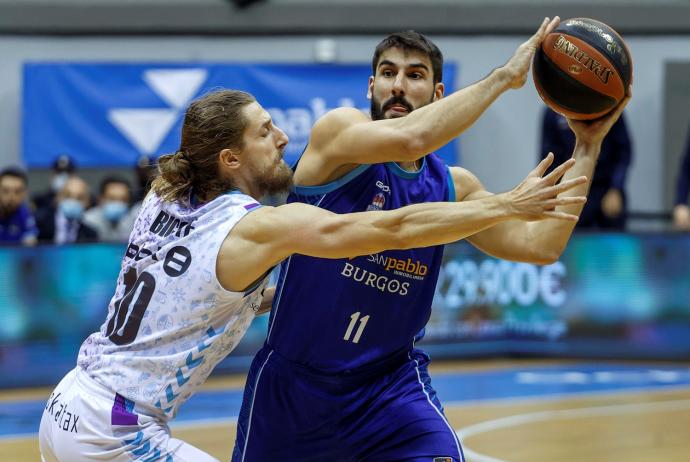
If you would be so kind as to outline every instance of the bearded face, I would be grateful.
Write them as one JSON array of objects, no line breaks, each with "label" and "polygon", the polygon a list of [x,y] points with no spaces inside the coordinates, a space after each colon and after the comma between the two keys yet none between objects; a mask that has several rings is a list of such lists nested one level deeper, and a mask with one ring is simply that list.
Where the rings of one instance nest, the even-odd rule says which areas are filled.
[{"label": "bearded face", "polygon": [[283,159],[281,152],[279,159],[276,163],[264,167],[261,171],[257,168],[253,173],[257,187],[265,194],[272,195],[289,192],[293,185],[293,172]]},{"label": "bearded face", "polygon": [[385,50],[380,56],[373,76],[369,79],[368,96],[371,102],[371,116],[373,120],[379,120],[403,117],[443,96],[443,84],[434,82],[431,62],[429,56],[421,52],[413,50],[405,50],[395,47]]}]

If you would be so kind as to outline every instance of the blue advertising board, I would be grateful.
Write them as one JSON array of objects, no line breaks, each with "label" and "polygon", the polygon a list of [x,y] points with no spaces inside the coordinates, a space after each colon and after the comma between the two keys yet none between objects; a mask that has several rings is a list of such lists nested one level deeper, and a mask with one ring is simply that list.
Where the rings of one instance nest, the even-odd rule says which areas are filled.
[{"label": "blue advertising board", "polygon": [[[131,168],[140,156],[157,157],[177,150],[184,111],[193,99],[214,89],[227,88],[243,90],[253,94],[271,114],[276,125],[285,131],[291,139],[286,151],[286,162],[293,164],[306,146],[310,130],[315,121],[329,110],[341,106],[357,107],[369,113],[369,102],[366,98],[367,82],[371,72],[369,64],[274,64],[240,63],[37,63],[25,63],[23,72],[22,148],[24,163],[31,168],[48,168],[56,156],[63,153],[70,154],[80,167],[122,166]],[[437,152],[451,165],[458,164],[457,142],[451,142]],[[449,62],[444,69],[446,92],[452,92],[456,75],[455,65]]]},{"label": "blue advertising board", "polygon": [[[690,359],[690,237],[671,234],[634,235],[626,234],[575,234],[559,262],[545,266],[509,262],[489,257],[464,242],[447,246],[433,304],[433,310],[421,346],[434,356],[459,358],[481,355],[518,354],[623,358]],[[74,366],[80,343],[105,320],[108,304],[113,293],[125,245],[94,244],[55,247],[21,248],[0,248],[0,372],[0,387],[49,384]],[[240,344],[217,368],[222,371],[244,370],[266,336],[268,315],[256,319]]]}]

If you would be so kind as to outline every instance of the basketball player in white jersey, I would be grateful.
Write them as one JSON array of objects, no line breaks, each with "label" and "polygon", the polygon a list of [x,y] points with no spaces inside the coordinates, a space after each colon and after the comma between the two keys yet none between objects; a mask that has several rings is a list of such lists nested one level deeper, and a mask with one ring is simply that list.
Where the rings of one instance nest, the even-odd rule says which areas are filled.
[{"label": "basketball player in white jersey", "polygon": [[135,223],[105,323],[81,347],[76,368],[64,377],[48,399],[41,421],[39,439],[43,462],[118,461],[208,462],[216,460],[195,447],[171,437],[167,423],[174,418],[180,407],[203,383],[217,363],[229,353],[241,339],[261,305],[270,269],[292,253],[329,258],[344,258],[384,251],[449,243],[507,220],[578,219],[557,207],[584,203],[585,197],[557,197],[561,193],[585,182],[583,177],[555,184],[574,162],[566,162],[549,175],[542,177],[552,159],[551,155],[510,192],[467,202],[417,204],[391,211],[377,211],[340,215],[300,203],[264,208],[256,200],[265,194],[286,190],[291,184],[291,171],[281,158],[288,139],[272,122],[268,113],[248,93],[227,90],[211,93],[193,102],[185,114],[180,151],[160,158],[159,173]]}]

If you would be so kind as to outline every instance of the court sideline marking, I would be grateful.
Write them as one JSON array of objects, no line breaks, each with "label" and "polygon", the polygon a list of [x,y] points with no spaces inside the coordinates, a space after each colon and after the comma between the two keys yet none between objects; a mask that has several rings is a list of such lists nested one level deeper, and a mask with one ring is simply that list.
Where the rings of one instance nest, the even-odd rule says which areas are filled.
[{"label": "court sideline marking", "polygon": [[560,410],[554,410],[515,415],[482,422],[458,429],[456,429],[456,433],[463,444],[463,449],[466,456],[475,462],[509,462],[502,459],[494,458],[471,450],[464,442],[465,438],[492,431],[542,421],[590,417],[643,412],[666,411],[677,411],[690,409],[690,399],[684,400],[667,401],[651,403],[635,403]]}]

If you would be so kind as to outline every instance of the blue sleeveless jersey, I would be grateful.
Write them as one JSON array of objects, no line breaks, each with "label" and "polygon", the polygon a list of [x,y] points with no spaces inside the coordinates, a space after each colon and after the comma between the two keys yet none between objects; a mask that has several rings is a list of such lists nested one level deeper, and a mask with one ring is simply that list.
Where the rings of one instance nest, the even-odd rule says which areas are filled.
[{"label": "blue sleeveless jersey", "polygon": [[[421,333],[430,316],[432,301],[442,259],[443,245],[426,248],[386,251],[378,254],[336,260],[294,255],[283,262],[270,319],[267,346],[287,359],[326,372],[350,371],[380,361],[410,348],[416,335]],[[414,173],[407,172],[394,163],[362,165],[338,180],[324,186],[296,187],[287,202],[304,202],[338,213],[394,209],[417,203],[454,200],[455,192],[448,168],[438,156],[431,154],[426,156],[419,171]]]}]

